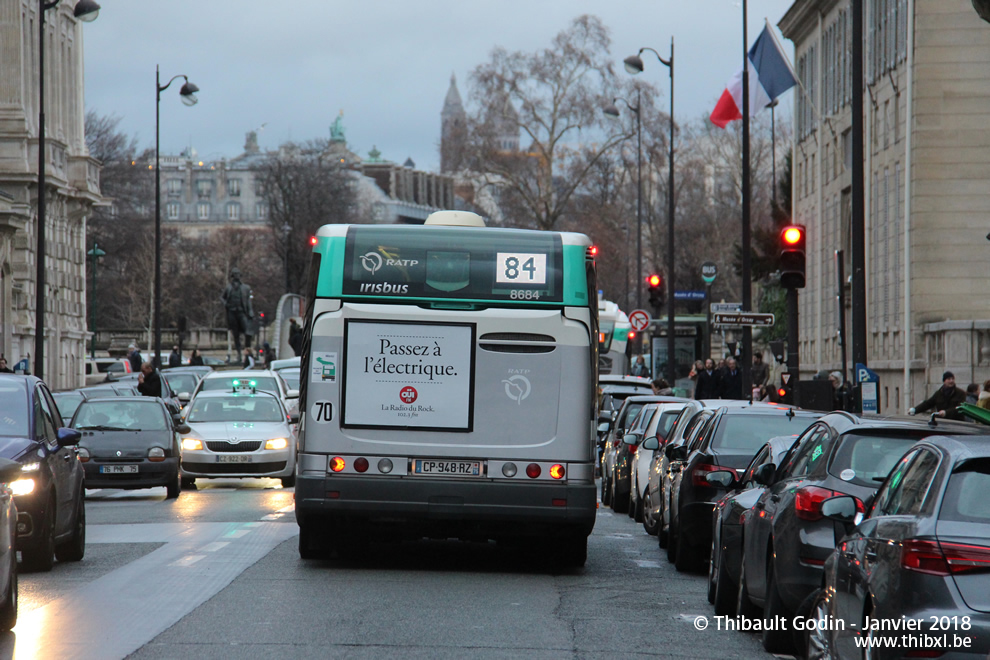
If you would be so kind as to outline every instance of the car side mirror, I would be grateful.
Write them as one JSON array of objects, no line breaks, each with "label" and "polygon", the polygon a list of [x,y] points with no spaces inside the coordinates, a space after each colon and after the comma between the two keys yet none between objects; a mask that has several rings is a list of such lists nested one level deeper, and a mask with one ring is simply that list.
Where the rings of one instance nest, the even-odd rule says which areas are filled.
[{"label": "car side mirror", "polygon": [[623,436],[622,440],[624,444],[634,446],[639,444],[641,438],[641,435],[637,433],[627,433]]},{"label": "car side mirror", "polygon": [[57,438],[59,446],[69,446],[77,444],[82,434],[77,430],[65,427],[63,427],[58,429],[57,434]]},{"label": "car side mirror", "polygon": [[175,427],[176,432],[183,435],[191,433],[192,429],[186,424],[180,424]]},{"label": "car side mirror", "polygon": [[608,422],[604,422],[599,424],[597,430],[599,434],[606,434],[609,430],[610,425]]},{"label": "car side mirror", "polygon": [[0,458],[0,482],[5,483],[9,483],[14,481],[21,475],[21,465],[19,462],[4,458]]},{"label": "car side mirror", "polygon": [[598,421],[599,425],[606,424],[610,425],[612,420],[612,415],[607,413],[602,413],[598,415]]},{"label": "car side mirror", "polygon": [[863,513],[859,510],[857,499],[852,496],[838,496],[823,500],[821,507],[822,515],[826,518],[848,525],[855,525],[862,521],[863,517]]},{"label": "car side mirror", "polygon": [[773,463],[767,463],[762,465],[753,472],[753,481],[763,486],[767,486],[771,485],[776,469],[776,465]]},{"label": "car side mirror", "polygon": [[668,445],[664,451],[667,458],[671,461],[682,461],[687,459],[687,448],[683,446],[672,446]]},{"label": "car side mirror", "polygon": [[286,399],[299,399],[299,389],[290,389],[286,391]]},{"label": "car side mirror", "polygon": [[729,470],[716,470],[705,475],[705,479],[710,485],[726,489],[731,489],[736,483],[736,476],[734,472]]},{"label": "car side mirror", "polygon": [[659,440],[657,436],[653,436],[644,440],[642,445],[643,449],[651,451],[659,449],[660,445]]},{"label": "car side mirror", "polygon": [[176,395],[178,399],[188,400],[192,397],[191,396],[189,392],[181,392]]},{"label": "car side mirror", "polygon": [[171,390],[171,397],[176,398],[178,397],[178,394],[173,390]]},{"label": "car side mirror", "polygon": [[292,424],[298,424],[300,420],[300,415],[298,412],[294,412],[289,415],[289,423]]}]

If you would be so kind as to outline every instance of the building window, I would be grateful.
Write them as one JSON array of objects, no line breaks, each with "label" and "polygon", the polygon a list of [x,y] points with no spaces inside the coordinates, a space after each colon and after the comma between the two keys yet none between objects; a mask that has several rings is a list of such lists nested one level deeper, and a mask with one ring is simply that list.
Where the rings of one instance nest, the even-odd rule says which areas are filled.
[{"label": "building window", "polygon": [[182,179],[169,179],[167,182],[167,192],[171,194],[180,194],[182,190]]},{"label": "building window", "polygon": [[263,220],[267,219],[268,215],[268,208],[267,204],[263,202],[256,203],[256,215],[259,220]]},{"label": "building window", "polygon": [[241,192],[241,183],[240,179],[230,179],[227,183],[227,187],[228,195],[232,197],[236,197],[240,196]]},{"label": "building window", "polygon": [[227,205],[227,216],[228,220],[238,220],[240,215],[240,204],[232,203]]},{"label": "building window", "polygon": [[212,192],[212,182],[207,180],[201,180],[196,182],[197,192],[198,197],[209,197]]},{"label": "building window", "polygon": [[205,202],[201,202],[197,204],[197,216],[199,220],[208,220],[210,216],[210,204]]},{"label": "building window", "polygon": [[180,205],[175,202],[171,202],[166,205],[166,210],[168,220],[178,220],[180,215]]}]

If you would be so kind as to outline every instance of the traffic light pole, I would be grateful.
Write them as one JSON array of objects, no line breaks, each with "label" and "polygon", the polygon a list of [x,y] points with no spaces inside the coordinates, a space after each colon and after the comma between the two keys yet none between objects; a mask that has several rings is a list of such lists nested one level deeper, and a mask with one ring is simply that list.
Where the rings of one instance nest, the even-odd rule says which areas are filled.
[{"label": "traffic light pole", "polygon": [[798,300],[798,289],[789,286],[786,290],[787,330],[787,369],[792,379],[789,384],[794,397],[794,404],[800,406],[799,371],[800,367],[799,363],[798,336],[799,321]]}]

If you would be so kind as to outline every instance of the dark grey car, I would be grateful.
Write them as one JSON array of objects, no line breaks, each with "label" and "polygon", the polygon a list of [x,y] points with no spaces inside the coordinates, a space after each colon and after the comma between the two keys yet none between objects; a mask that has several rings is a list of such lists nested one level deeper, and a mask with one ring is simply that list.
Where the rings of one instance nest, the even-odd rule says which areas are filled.
[{"label": "dark grey car", "polygon": [[[858,517],[853,497],[828,498],[822,505],[823,514],[848,526],[848,532],[825,562],[824,587],[812,606],[813,617],[826,626],[808,635],[808,658],[842,657],[903,657],[903,631],[864,629],[864,622],[920,621],[920,629],[910,632],[914,640],[923,640],[924,648],[941,658],[988,657],[990,647],[990,446],[987,437],[930,437],[916,444],[900,459],[875,496],[868,518],[853,526]],[[867,656],[860,644],[889,642],[893,638],[902,648],[873,647],[872,654]],[[844,630],[829,630],[839,622],[844,623]]]}]

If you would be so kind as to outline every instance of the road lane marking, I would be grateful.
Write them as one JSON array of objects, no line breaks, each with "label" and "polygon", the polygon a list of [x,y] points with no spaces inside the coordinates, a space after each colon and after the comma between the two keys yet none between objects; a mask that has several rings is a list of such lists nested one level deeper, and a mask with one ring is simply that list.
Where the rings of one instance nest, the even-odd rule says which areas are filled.
[{"label": "road lane marking", "polygon": [[214,552],[222,549],[230,544],[231,542],[219,541],[217,542],[210,543],[200,548],[201,551],[206,552]]},{"label": "road lane marking", "polygon": [[172,566],[189,566],[196,563],[206,557],[206,555],[188,555],[176,561],[175,561],[170,564]]}]

